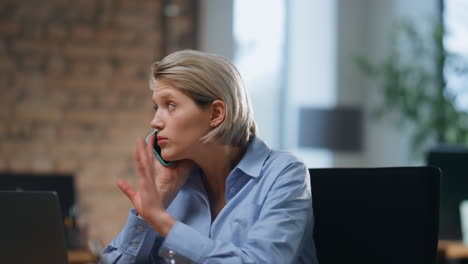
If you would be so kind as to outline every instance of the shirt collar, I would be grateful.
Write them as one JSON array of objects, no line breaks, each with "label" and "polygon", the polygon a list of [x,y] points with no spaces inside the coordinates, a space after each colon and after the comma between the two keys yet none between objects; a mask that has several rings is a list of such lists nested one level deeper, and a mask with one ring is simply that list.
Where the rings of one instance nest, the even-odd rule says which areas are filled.
[{"label": "shirt collar", "polygon": [[[270,154],[271,150],[259,137],[253,136],[248,145],[246,152],[242,158],[233,171],[237,169],[241,170],[247,175],[255,178],[261,175],[261,171],[266,160]],[[188,179],[187,183],[191,188],[204,193],[204,187],[200,175],[200,168],[196,165]]]},{"label": "shirt collar", "polygon": [[268,157],[271,151],[271,150],[261,139],[256,136],[253,136],[247,148],[246,152],[236,167],[236,168],[242,170],[246,174],[250,176],[255,178],[261,175],[261,171],[263,167],[265,161]]}]

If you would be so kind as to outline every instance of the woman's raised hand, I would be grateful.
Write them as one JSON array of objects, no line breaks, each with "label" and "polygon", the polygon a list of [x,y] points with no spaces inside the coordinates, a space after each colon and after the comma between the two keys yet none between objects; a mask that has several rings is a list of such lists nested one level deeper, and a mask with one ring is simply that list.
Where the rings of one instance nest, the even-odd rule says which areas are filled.
[{"label": "woman's raised hand", "polygon": [[189,160],[178,161],[167,167],[163,166],[154,156],[152,148],[155,139],[153,135],[146,146],[142,138],[138,140],[136,149],[134,155],[135,164],[137,172],[139,189],[136,191],[126,182],[121,179],[118,183],[119,188],[125,193],[132,203],[140,216],[144,219],[163,236],[167,235],[175,220],[168,214],[165,210],[174,198],[187,179],[194,166],[194,162]]}]

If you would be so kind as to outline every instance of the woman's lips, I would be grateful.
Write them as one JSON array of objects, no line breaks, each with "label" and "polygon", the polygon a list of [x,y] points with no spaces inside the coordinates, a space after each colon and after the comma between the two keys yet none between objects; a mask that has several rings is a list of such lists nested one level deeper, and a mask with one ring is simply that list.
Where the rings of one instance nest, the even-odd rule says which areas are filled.
[{"label": "woman's lips", "polygon": [[168,139],[163,137],[158,137],[157,139],[157,143],[160,147],[168,143]]}]

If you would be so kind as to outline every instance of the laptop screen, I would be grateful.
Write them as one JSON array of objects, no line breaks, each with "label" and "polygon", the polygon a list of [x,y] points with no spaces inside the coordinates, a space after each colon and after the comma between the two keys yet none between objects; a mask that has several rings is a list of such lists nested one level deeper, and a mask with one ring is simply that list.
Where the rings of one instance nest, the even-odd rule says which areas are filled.
[{"label": "laptop screen", "polygon": [[20,192],[0,191],[0,209],[2,213],[0,220],[0,255],[3,263],[14,263],[18,264],[35,263],[60,264],[67,263],[67,254],[64,233],[64,228],[61,215],[58,197],[54,192]]}]

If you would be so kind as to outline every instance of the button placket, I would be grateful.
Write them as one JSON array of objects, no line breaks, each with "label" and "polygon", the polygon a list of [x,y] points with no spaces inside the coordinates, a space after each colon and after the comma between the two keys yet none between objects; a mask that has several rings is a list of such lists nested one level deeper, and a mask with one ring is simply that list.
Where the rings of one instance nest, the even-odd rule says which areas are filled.
[{"label": "button placket", "polygon": [[175,251],[171,250],[169,250],[168,254],[169,254],[168,258],[169,257],[170,264],[176,264],[175,259],[175,255],[176,255]]},{"label": "button placket", "polygon": [[138,225],[140,226],[136,226],[138,227],[136,228],[138,232],[142,232],[144,229],[145,228],[141,225]]}]

